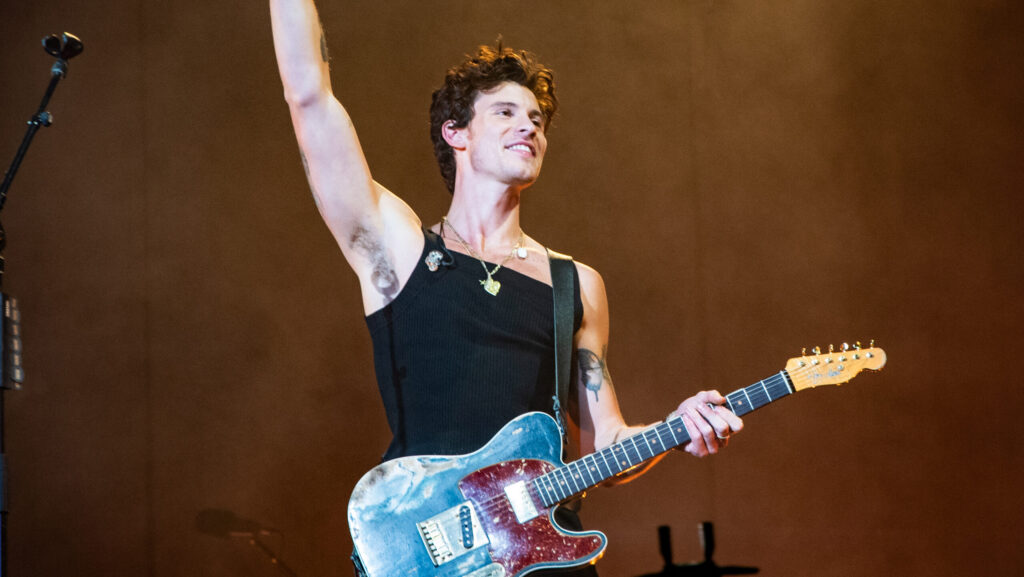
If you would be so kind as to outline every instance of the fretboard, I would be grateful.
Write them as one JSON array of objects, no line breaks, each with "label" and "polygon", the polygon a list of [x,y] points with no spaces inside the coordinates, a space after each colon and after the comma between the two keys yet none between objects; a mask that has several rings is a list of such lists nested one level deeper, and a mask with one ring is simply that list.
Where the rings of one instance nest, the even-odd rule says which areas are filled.
[{"label": "fretboard", "polygon": [[[615,444],[558,468],[538,477],[532,481],[536,493],[546,507],[560,503],[676,447],[685,445],[690,439],[681,417],[673,417]],[[786,370],[752,385],[735,391],[726,396],[726,405],[736,416],[741,416],[791,394],[793,390]]]}]

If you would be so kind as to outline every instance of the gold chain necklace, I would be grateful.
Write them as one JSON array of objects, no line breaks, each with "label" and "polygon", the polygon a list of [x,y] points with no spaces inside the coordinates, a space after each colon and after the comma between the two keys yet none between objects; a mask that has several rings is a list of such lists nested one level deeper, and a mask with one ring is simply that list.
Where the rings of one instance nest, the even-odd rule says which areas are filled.
[{"label": "gold chain necklace", "polygon": [[501,287],[501,283],[493,279],[493,275],[497,273],[513,256],[519,253],[524,243],[524,234],[521,229],[519,237],[516,245],[503,261],[495,266],[493,270],[489,270],[483,258],[479,256],[473,248],[469,245],[449,222],[446,217],[442,217],[442,238],[444,235],[444,228],[447,227],[452,231],[455,237],[471,256],[478,260],[484,268],[487,278],[479,281],[485,291],[493,296],[497,295]]}]

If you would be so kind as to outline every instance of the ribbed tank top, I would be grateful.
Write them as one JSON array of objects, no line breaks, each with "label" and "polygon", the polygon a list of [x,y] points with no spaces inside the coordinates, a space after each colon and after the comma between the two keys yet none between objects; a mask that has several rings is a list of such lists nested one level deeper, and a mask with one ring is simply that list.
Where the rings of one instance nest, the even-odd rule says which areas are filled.
[{"label": "ribbed tank top", "polygon": [[[393,438],[383,460],[410,455],[435,454],[453,455],[471,452],[482,447],[506,422],[530,410],[551,413],[554,388],[553,298],[551,286],[513,270],[503,268],[493,277],[503,285],[495,297],[484,291],[480,283],[486,276],[478,260],[454,251],[447,251],[440,236],[425,229],[425,245],[415,270],[397,297],[389,304],[366,317],[373,345],[375,373]],[[578,278],[574,269],[574,332],[579,329],[583,317]],[[432,272],[424,261],[433,250],[443,254],[445,262]]]}]

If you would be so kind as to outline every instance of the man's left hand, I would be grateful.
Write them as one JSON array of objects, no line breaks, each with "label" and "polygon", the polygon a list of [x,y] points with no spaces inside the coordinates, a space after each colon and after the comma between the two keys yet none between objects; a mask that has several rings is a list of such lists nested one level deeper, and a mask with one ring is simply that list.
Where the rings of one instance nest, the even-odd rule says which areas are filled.
[{"label": "man's left hand", "polygon": [[727,401],[718,391],[702,391],[684,401],[670,416],[681,416],[691,440],[684,448],[685,451],[699,457],[714,454],[727,445],[730,437],[741,430],[743,426],[742,420],[722,405]]}]

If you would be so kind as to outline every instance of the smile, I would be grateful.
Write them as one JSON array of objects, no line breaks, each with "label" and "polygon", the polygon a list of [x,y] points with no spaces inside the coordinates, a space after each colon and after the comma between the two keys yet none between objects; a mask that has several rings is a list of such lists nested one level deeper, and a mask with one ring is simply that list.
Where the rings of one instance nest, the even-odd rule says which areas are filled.
[{"label": "smile", "polygon": [[534,156],[534,149],[526,144],[514,144],[505,148],[508,150],[527,153]]}]

